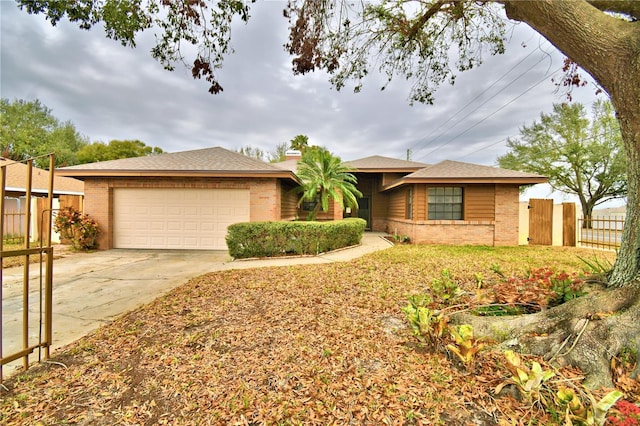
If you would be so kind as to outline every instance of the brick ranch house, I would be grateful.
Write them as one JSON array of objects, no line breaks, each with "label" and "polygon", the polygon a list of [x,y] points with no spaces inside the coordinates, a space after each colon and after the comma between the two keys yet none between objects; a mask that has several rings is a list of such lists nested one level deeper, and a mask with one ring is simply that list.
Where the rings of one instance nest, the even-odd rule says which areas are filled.
[{"label": "brick ranch house", "polygon": [[[55,171],[58,175],[77,178],[85,182],[85,212],[97,220],[102,230],[99,242],[100,248],[201,249],[226,249],[225,235],[228,224],[246,221],[264,221],[304,219],[314,203],[304,203],[299,208],[294,188],[300,184],[295,174],[297,159],[293,157],[282,163],[270,164],[218,147],[189,151],[101,162],[62,168]],[[518,245],[519,186],[546,182],[547,178],[537,175],[459,162],[447,161],[432,165],[377,156],[347,162],[358,179],[357,187],[363,194],[357,209],[342,211],[335,202],[328,212],[320,215],[319,220],[340,219],[344,217],[361,217],[367,221],[367,229],[409,236],[414,243],[428,243],[492,245]]]}]

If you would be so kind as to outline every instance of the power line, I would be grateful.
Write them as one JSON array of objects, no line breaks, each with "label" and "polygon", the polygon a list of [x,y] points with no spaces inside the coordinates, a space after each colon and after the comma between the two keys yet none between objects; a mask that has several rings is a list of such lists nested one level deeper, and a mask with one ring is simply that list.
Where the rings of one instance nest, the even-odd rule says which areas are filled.
[{"label": "power line", "polygon": [[[500,94],[507,88],[513,84],[522,77],[526,74],[537,65],[545,59],[541,58],[539,61],[534,64],[528,69],[509,82],[508,84],[501,88],[501,90],[497,92],[492,96],[488,98],[483,102],[470,111],[465,115],[458,120],[459,123],[463,122],[463,120],[469,117],[473,113],[492,100]],[[424,147],[420,151],[424,150],[429,145],[447,132],[444,130],[435,137]]]},{"label": "power line", "polygon": [[[461,156],[453,158],[458,160],[469,156],[477,153],[484,150],[492,147],[498,144],[506,142],[511,137],[507,137],[498,141],[482,147],[476,150]],[[583,139],[584,142],[599,140],[601,138],[611,134],[609,130],[600,134],[592,135]]]},{"label": "power line", "polygon": [[448,144],[455,139],[465,134],[472,129],[476,127],[514,102],[518,99],[523,96],[534,88],[546,81],[548,78],[548,76],[556,73],[562,69],[562,67],[560,67],[553,72],[549,74],[545,74],[543,78],[535,84],[531,86],[526,90],[522,93],[514,98],[510,101],[503,105],[492,113],[486,116],[482,119],[476,123],[466,129],[462,132],[452,137],[435,148],[426,154],[418,158],[422,159]]},{"label": "power line", "polygon": [[453,159],[458,160],[464,158],[477,153],[484,150],[499,144],[502,143],[506,142],[509,138],[509,136],[498,141],[482,147],[476,150],[462,156]]},{"label": "power line", "polygon": [[[481,96],[492,88],[518,66],[531,56],[535,51],[534,49],[526,56],[520,61],[501,76],[485,89],[468,102],[455,113],[449,117],[450,118],[443,122],[436,128],[431,130],[431,132],[426,136],[422,139],[428,139],[430,136],[449,122],[470,105]],[[422,143],[419,141],[409,149],[413,150]],[[527,72],[531,69],[529,69],[524,72]]]},{"label": "power line", "polygon": [[[505,77],[537,51],[535,49],[526,56],[501,76],[485,89],[468,102],[454,114],[423,138],[425,140],[431,136],[436,131],[440,129],[463,111],[476,100],[492,88]],[[506,85],[493,95],[470,111],[464,116],[457,121],[460,122],[471,115],[474,112],[494,98],[530,71],[545,59],[543,56],[541,59],[513,79]],[[418,151],[424,150],[439,137],[443,135],[446,132],[444,131],[432,138],[421,148]],[[410,149],[414,151],[416,147],[424,143],[420,141],[413,145]],[[550,57],[549,53],[538,47],[538,50],[542,51],[548,57]]]}]

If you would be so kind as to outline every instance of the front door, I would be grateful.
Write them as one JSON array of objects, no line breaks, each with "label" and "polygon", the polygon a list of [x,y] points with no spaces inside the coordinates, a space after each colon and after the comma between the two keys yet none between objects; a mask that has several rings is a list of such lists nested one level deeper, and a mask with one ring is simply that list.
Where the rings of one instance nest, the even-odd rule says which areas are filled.
[{"label": "front door", "polygon": [[358,217],[366,221],[366,229],[369,230],[371,229],[370,208],[370,196],[364,196],[358,199]]}]

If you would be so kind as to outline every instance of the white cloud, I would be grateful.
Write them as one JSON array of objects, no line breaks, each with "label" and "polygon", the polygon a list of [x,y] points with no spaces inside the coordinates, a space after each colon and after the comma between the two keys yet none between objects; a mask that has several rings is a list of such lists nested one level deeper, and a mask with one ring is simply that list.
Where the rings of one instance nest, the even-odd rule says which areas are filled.
[{"label": "white cloud", "polygon": [[[504,138],[517,135],[519,127],[536,119],[542,111],[551,111],[552,103],[562,101],[546,73],[560,66],[563,57],[524,24],[515,27],[506,55],[485,58],[485,64],[472,71],[458,75],[455,86],[443,85],[437,93],[435,105],[408,105],[409,83],[397,78],[383,91],[378,90],[383,79],[374,76],[366,81],[362,93],[354,94],[349,86],[339,92],[331,88],[326,74],[321,72],[303,76],[292,76],[290,58],[282,47],[287,39],[287,23],[281,12],[285,2],[259,2],[252,6],[250,23],[234,26],[232,43],[236,53],[229,56],[219,75],[224,91],[216,97],[207,93],[208,82],[192,79],[189,70],[179,67],[170,74],[148,54],[155,40],[151,32],[140,35],[137,49],[126,48],[106,38],[102,30],[81,31],[68,22],[61,22],[54,28],[41,16],[33,16],[21,11],[11,2],[0,2],[2,71],[1,90],[4,98],[40,99],[59,119],[72,121],[80,131],[92,140],[139,139],[170,152],[218,145],[233,149],[249,145],[269,151],[298,134],[308,134],[312,143],[325,146],[344,159],[354,159],[376,154],[405,159],[407,149],[412,149],[413,159],[432,163],[448,159],[494,165],[497,157],[505,151]],[[590,104],[594,96],[590,90],[584,90],[576,95],[579,101]],[[508,84],[522,72],[522,77]]]}]

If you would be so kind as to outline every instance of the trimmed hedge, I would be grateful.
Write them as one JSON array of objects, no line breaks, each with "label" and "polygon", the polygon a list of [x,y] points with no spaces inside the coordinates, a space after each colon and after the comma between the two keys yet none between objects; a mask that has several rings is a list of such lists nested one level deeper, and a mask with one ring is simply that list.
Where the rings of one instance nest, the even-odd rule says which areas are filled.
[{"label": "trimmed hedge", "polygon": [[359,244],[363,235],[366,224],[365,220],[357,218],[348,218],[340,221],[320,222],[291,221],[275,222],[246,222],[229,225],[226,240],[230,255],[234,258],[239,259],[257,257],[266,257],[283,256],[291,254],[302,255],[316,254]]}]

